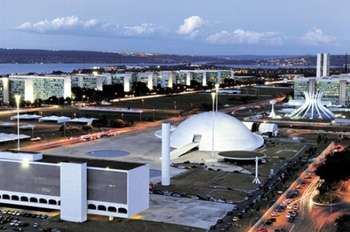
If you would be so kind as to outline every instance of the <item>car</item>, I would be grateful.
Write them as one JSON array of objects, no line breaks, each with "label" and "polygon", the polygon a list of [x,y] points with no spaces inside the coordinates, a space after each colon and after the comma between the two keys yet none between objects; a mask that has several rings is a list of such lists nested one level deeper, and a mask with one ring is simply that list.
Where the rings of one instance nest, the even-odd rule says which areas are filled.
[{"label": "car", "polygon": [[264,222],[264,225],[269,226],[273,224],[275,221],[276,223],[276,219],[275,218],[271,218],[267,220]]},{"label": "car", "polygon": [[287,232],[287,230],[283,228],[278,228],[280,229],[275,229],[274,232]]},{"label": "car", "polygon": [[274,211],[271,213],[271,217],[278,217],[280,215],[276,212]]},{"label": "car", "polygon": [[287,198],[290,199],[296,198],[300,194],[299,191],[294,189],[295,190],[289,190],[286,195]]},{"label": "car", "polygon": [[265,227],[262,227],[258,228],[257,232],[268,232],[268,231]]},{"label": "car", "polygon": [[274,210],[276,212],[283,212],[285,210],[286,206],[282,204],[280,204],[276,206]]},{"label": "car", "polygon": [[295,217],[289,217],[288,220],[289,223],[293,223],[295,221]]}]

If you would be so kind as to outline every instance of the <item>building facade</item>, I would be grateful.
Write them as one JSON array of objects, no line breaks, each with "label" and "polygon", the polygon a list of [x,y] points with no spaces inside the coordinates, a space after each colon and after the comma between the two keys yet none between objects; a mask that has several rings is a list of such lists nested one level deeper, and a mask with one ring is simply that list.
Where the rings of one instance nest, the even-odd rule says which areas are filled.
[{"label": "building facade", "polygon": [[54,95],[58,98],[62,97],[64,98],[71,97],[71,80],[70,76],[55,76],[25,75],[12,75],[7,78],[3,78],[1,85],[3,100],[4,103],[9,103],[16,94],[21,95],[24,100],[33,103],[36,99],[46,100]]},{"label": "building facade", "polygon": [[106,216],[128,218],[148,208],[149,204],[149,167],[144,164],[82,159],[53,156],[46,156],[41,154],[0,152],[0,173],[2,177],[0,180],[0,203],[19,205],[41,208],[61,210],[61,219],[69,221],[82,222],[86,220],[88,214],[102,215]]},{"label": "building facade", "polygon": [[337,75],[339,76],[334,76],[318,78],[299,78],[294,80],[294,98],[297,100],[301,100],[305,98],[303,92],[311,92],[315,93],[319,91],[323,93],[322,101],[328,101],[335,105],[341,105],[345,106],[350,105],[350,75]]},{"label": "building facade", "polygon": [[316,73],[316,77],[325,77],[329,76],[330,56],[328,53],[318,53],[317,56],[317,62]]}]

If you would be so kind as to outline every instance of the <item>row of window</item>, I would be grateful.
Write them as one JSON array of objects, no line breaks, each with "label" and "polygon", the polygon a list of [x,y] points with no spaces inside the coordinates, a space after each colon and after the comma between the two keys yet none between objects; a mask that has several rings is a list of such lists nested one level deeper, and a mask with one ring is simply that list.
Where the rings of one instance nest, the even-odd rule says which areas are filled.
[{"label": "row of window", "polygon": [[118,209],[115,207],[111,206],[107,207],[103,205],[99,205],[97,206],[94,204],[88,204],[88,209],[91,210],[106,211],[116,213],[127,214],[127,209],[123,208],[118,208]]},{"label": "row of window", "polygon": [[[12,195],[6,194],[2,194],[1,196],[0,194],[0,199],[17,201],[26,202],[43,204],[56,205],[60,205],[60,201],[57,201],[53,199],[46,200],[48,199],[42,198],[31,197]],[[123,208],[118,208],[111,206],[107,207],[103,205],[99,205],[97,206],[94,204],[88,204],[88,209],[91,210],[106,211],[114,213],[127,214],[127,209]]]},{"label": "row of window", "polygon": [[0,194],[0,199],[17,201],[27,202],[34,203],[46,204],[53,205],[60,205],[60,201],[57,201],[53,199],[46,200],[48,199],[42,198],[30,197],[22,196],[20,197],[16,195],[2,194],[1,196]]}]

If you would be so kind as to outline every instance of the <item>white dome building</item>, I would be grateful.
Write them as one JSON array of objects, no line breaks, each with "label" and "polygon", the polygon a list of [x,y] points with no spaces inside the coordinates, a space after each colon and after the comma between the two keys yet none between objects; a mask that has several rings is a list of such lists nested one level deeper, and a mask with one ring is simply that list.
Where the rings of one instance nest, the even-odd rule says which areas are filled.
[{"label": "white dome building", "polygon": [[[198,149],[201,151],[212,151],[212,144],[213,124],[214,126],[214,151],[218,152],[227,151],[252,151],[260,147],[265,143],[262,137],[253,133],[239,120],[227,114],[216,111],[213,117],[213,112],[205,112],[190,117],[178,125],[171,135],[170,141],[173,148],[179,148],[193,142],[195,136],[201,136]],[[214,116],[216,120],[212,120]]]}]

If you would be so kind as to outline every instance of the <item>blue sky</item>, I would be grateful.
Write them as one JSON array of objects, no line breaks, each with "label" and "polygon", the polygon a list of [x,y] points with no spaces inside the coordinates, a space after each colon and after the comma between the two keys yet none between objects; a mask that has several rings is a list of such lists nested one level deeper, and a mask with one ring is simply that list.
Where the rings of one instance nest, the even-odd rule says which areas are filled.
[{"label": "blue sky", "polygon": [[116,52],[151,52],[179,54],[227,55],[248,54],[311,54],[322,51],[333,53],[345,53],[349,47],[350,33],[347,29],[348,25],[348,11],[350,4],[348,0],[219,0],[179,0],[173,1],[163,0],[32,0],[1,0],[0,27],[0,48],[24,48],[109,51]]}]

